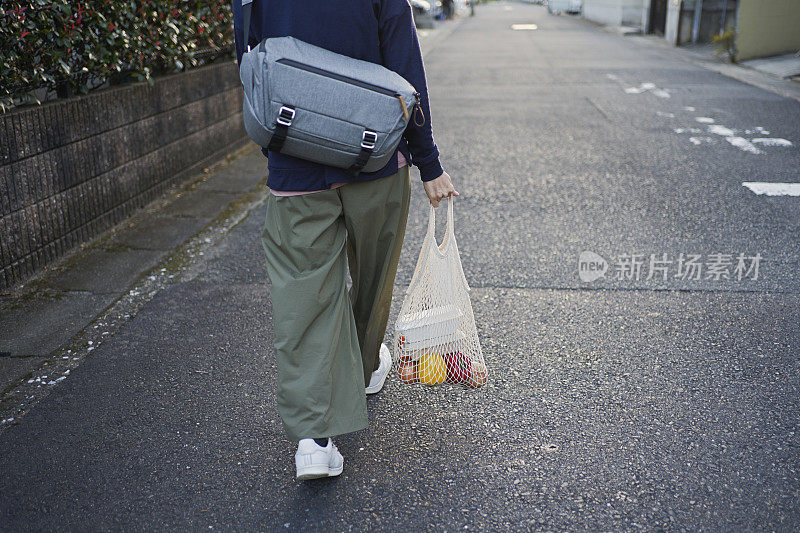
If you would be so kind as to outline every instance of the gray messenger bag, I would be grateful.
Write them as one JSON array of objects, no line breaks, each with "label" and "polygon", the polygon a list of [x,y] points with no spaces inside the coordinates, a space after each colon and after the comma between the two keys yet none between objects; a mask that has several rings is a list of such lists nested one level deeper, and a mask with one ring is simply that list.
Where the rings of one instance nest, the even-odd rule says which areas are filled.
[{"label": "gray messenger bag", "polygon": [[[380,65],[355,59],[320,48],[291,37],[267,38],[243,55],[240,66],[240,76],[244,90],[243,116],[247,134],[259,145],[273,151],[310,161],[349,170],[353,175],[363,172],[372,172],[383,168],[393,155],[411,116],[419,103],[419,94],[404,78]],[[244,43],[248,43],[252,0],[243,0]]]}]

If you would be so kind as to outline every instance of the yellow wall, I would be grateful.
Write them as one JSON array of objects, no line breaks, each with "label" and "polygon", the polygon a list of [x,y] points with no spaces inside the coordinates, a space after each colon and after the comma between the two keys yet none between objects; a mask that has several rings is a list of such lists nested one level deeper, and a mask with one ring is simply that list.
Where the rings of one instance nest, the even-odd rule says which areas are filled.
[{"label": "yellow wall", "polygon": [[755,58],[793,52],[800,50],[800,0],[739,0],[736,44],[737,52],[736,58],[740,61]]}]

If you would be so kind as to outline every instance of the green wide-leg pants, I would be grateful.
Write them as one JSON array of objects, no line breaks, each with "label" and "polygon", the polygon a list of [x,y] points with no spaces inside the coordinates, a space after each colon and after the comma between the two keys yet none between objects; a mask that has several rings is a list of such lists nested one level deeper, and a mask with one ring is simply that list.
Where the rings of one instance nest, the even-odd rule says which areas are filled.
[{"label": "green wide-leg pants", "polygon": [[[367,426],[365,387],[378,364],[378,352],[386,330],[395,276],[405,232],[410,196],[409,171],[407,165],[393,175],[366,182],[348,184],[336,189],[298,196],[280,197],[269,195],[262,239],[271,286],[270,292],[274,321],[274,341],[278,374],[277,405],[288,437],[293,440],[329,437],[363,429]],[[349,292],[346,287],[348,263],[353,284]]]}]

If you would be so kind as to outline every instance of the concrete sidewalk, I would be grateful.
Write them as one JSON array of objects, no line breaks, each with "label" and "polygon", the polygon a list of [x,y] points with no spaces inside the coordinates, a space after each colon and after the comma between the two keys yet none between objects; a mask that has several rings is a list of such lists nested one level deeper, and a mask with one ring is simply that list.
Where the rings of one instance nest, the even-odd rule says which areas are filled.
[{"label": "concrete sidewalk", "polygon": [[[7,393],[25,376],[71,345],[80,346],[90,333],[84,330],[129,293],[149,273],[168,272],[173,275],[177,272],[170,268],[195,236],[215,225],[224,224],[239,204],[257,202],[264,194],[265,166],[262,154],[250,147],[235,154],[180,186],[176,187],[135,215],[23,285],[0,296],[0,391]],[[8,407],[8,398],[3,397],[2,407]]]},{"label": "concrete sidewalk", "polygon": [[74,342],[80,344],[81,332],[132,289],[147,273],[168,267],[185,244],[213,223],[224,223],[232,206],[243,198],[256,202],[264,193],[265,167],[262,155],[251,147],[238,152],[182,185],[176,187],[135,215],[23,285],[3,294],[0,300],[0,390],[8,391],[23,376],[34,370],[60,349]]}]

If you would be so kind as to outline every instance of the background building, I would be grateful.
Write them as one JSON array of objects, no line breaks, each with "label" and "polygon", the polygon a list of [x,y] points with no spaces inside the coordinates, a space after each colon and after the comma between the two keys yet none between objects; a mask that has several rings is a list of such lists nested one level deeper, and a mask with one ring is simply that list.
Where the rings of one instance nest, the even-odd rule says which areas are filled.
[{"label": "background building", "polygon": [[583,16],[590,20],[609,25],[635,27],[646,33],[662,34],[671,44],[710,43],[717,36],[728,30],[732,33],[735,60],[740,60],[797,52],[800,48],[800,0],[583,0]]},{"label": "background building", "polygon": [[753,58],[796,52],[800,51],[800,0],[739,0],[739,4],[736,26],[736,59],[741,61]]},{"label": "background building", "polygon": [[631,26],[643,29],[647,21],[647,10],[645,0],[584,0],[583,5],[583,15],[587,19],[606,24],[621,26]]}]

